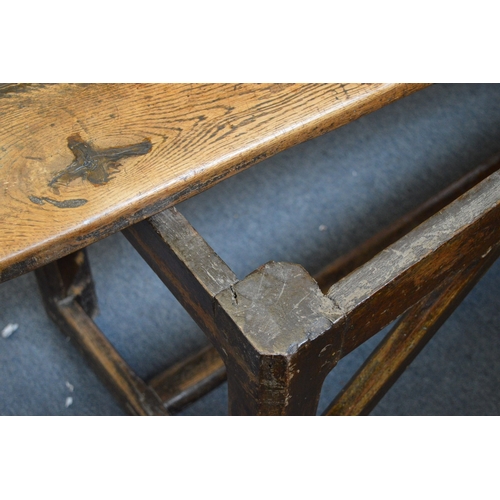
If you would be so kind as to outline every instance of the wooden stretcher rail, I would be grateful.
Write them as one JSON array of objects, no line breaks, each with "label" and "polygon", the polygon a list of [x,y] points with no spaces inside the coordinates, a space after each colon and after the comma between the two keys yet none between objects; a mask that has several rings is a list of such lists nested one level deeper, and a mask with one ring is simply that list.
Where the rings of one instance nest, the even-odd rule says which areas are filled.
[{"label": "wooden stretcher rail", "polygon": [[499,256],[500,246],[499,244],[484,258],[479,258],[464,270],[449,277],[435,290],[418,302],[407,311],[334,400],[324,414],[329,416],[342,415],[368,415],[387,392],[393,384],[429,341],[474,286]]},{"label": "wooden stretcher rail", "polygon": [[13,278],[77,250],[163,210],[278,152],[340,126],[424,87],[424,84],[246,84],[240,85],[218,84],[103,84],[85,85],[58,84],[54,85],[10,85],[0,88],[0,282]]},{"label": "wooden stretcher rail", "polygon": [[342,349],[342,355],[346,355],[401,314],[407,309],[434,289],[450,274],[464,269],[477,257],[486,256],[499,239],[500,225],[500,172],[497,171],[448,206],[376,256],[366,264],[332,286],[327,295],[349,319],[349,328]]},{"label": "wooden stretcher rail", "polygon": [[219,385],[226,380],[226,372],[224,364],[214,347],[208,346],[197,353],[176,364],[149,380],[148,384],[158,395],[170,413],[179,411],[185,406],[195,401]]}]

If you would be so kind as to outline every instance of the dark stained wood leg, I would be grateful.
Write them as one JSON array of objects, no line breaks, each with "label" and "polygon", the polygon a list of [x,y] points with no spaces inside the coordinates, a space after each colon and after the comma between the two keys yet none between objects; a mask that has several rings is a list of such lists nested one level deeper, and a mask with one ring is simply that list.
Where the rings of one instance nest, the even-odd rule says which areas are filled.
[{"label": "dark stained wood leg", "polygon": [[228,383],[229,414],[235,416],[312,416],[316,415],[320,394],[325,377],[334,366],[337,358],[332,354],[326,365],[319,365],[313,360],[306,360],[295,357],[288,359],[284,356],[275,356],[261,355],[254,372],[249,372],[249,367],[244,372],[240,364],[227,363]]},{"label": "dark stained wood leg", "polygon": [[498,245],[483,259],[479,259],[465,270],[449,279],[438,288],[408,310],[335,399],[324,413],[329,416],[340,415],[366,415],[370,413],[399,377],[475,285],[500,254]]},{"label": "dark stained wood leg", "polygon": [[90,317],[95,317],[98,313],[98,306],[94,283],[92,277],[89,261],[86,249],[82,249],[36,270],[35,273],[42,295],[43,302],[49,315],[52,316],[52,311],[58,302],[65,299],[76,300]]},{"label": "dark stained wood leg", "polygon": [[81,250],[35,271],[44,304],[49,315],[62,331],[74,341],[87,358],[91,365],[129,413],[136,415],[167,415],[159,398],[130,368],[120,356],[92,320],[91,316],[97,312],[97,302],[89,265],[85,250]]},{"label": "dark stained wood leg", "polygon": [[214,324],[214,296],[237,282],[237,277],[180,213],[175,209],[169,209],[123,231],[123,233],[134,247],[206,334],[218,350],[222,354],[217,344],[217,329]]}]

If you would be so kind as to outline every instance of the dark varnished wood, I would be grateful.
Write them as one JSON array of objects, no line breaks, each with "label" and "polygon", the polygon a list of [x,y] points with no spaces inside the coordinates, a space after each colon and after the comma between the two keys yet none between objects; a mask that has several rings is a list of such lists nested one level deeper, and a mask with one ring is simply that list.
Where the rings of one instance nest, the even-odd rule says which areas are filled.
[{"label": "dark varnished wood", "polygon": [[500,168],[500,155],[495,155],[486,162],[477,167],[410,212],[402,217],[392,224],[364,242],[349,253],[338,258],[317,274],[315,278],[321,289],[325,292],[335,283],[368,261],[384,249],[396,241],[470,189],[475,185]]},{"label": "dark varnished wood", "polygon": [[[181,84],[177,85],[113,84],[76,85],[57,84],[53,85],[8,85],[0,89],[0,194],[0,281],[8,280],[86,246],[193,195],[273,154],[345,124],[425,86],[408,84],[242,84]],[[67,142],[73,136],[78,144],[93,145],[93,151],[125,151],[133,145],[139,145],[140,155],[124,156],[112,179],[103,167],[68,172],[67,167],[78,161]]]},{"label": "dark varnished wood", "polygon": [[360,368],[323,414],[330,416],[341,415],[368,415],[407,367],[414,359],[488,269],[499,256],[499,245],[484,258],[480,258],[463,271],[449,278],[440,286],[409,309]]},{"label": "dark varnished wood", "polygon": [[[169,409],[176,411],[199,395],[203,394],[225,379],[225,369],[222,361],[214,348],[210,347],[205,351],[176,365],[153,379],[152,383],[163,401],[171,401]],[[364,252],[359,251],[351,261],[355,261],[357,256],[361,256],[361,260],[368,260],[379,250],[381,245],[389,240],[395,240],[407,233],[421,222],[432,215],[499,168],[498,155],[478,167],[400,220],[381,235],[363,245]],[[393,369],[394,373],[391,383],[398,377],[402,369],[407,366],[451,312],[449,304],[445,299],[458,285],[445,288],[438,296],[445,295],[441,302],[435,303],[435,296],[438,291],[423,299],[408,312],[406,316],[416,317],[418,311],[432,307],[433,328],[427,325],[427,335],[416,343],[414,337],[411,343],[415,346],[412,354],[405,358],[406,365],[401,364],[400,370]],[[464,273],[462,287],[471,288],[480,275],[476,268],[482,268],[481,275],[486,268],[482,261],[475,266],[475,274],[470,270]],[[406,337],[410,323],[405,323],[403,328],[401,324],[396,331]],[[364,409],[365,414],[371,409],[390,386],[388,382],[378,399],[372,399],[370,409]],[[377,373],[369,382],[380,385],[382,377]],[[385,361],[384,373],[391,371],[391,365]],[[327,281],[314,278],[325,287]],[[399,334],[392,333],[392,344]],[[454,308],[457,303],[457,295],[453,295]],[[439,319],[437,313],[442,310],[443,316]],[[346,272],[338,267],[338,274]],[[422,321],[430,321],[427,315]],[[203,388],[198,394],[199,386]],[[234,285],[232,291],[236,293]],[[179,397],[179,404],[175,401]]]},{"label": "dark varnished wood", "polygon": [[223,361],[214,347],[208,346],[197,353],[177,363],[148,381],[148,385],[158,394],[169,412],[177,412],[213,389],[226,380],[226,370]]}]

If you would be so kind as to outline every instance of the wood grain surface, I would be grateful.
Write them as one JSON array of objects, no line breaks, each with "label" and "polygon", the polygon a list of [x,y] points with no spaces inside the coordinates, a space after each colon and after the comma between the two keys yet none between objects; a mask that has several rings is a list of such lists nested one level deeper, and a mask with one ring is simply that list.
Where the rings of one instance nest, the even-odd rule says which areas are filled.
[{"label": "wood grain surface", "polygon": [[425,86],[421,84],[92,84],[19,85],[0,86],[0,281],[4,281],[34,269],[96,241],[160,211],[273,154],[345,124]]}]

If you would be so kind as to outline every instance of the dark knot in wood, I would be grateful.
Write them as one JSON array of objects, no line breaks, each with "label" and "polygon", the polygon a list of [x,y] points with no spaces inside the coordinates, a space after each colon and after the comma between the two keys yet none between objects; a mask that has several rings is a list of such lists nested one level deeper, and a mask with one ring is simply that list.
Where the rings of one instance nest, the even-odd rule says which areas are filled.
[{"label": "dark knot in wood", "polygon": [[112,172],[117,170],[121,165],[118,161],[127,157],[144,155],[150,152],[152,148],[151,140],[147,139],[140,143],[128,146],[104,149],[95,149],[92,144],[83,140],[79,134],[68,137],[68,146],[74,154],[75,160],[67,167],[63,170],[57,173],[48,184],[57,194],[58,192],[58,185],[63,184],[67,185],[72,181],[78,178],[86,180],[95,185],[103,185],[110,181],[113,177]]}]

